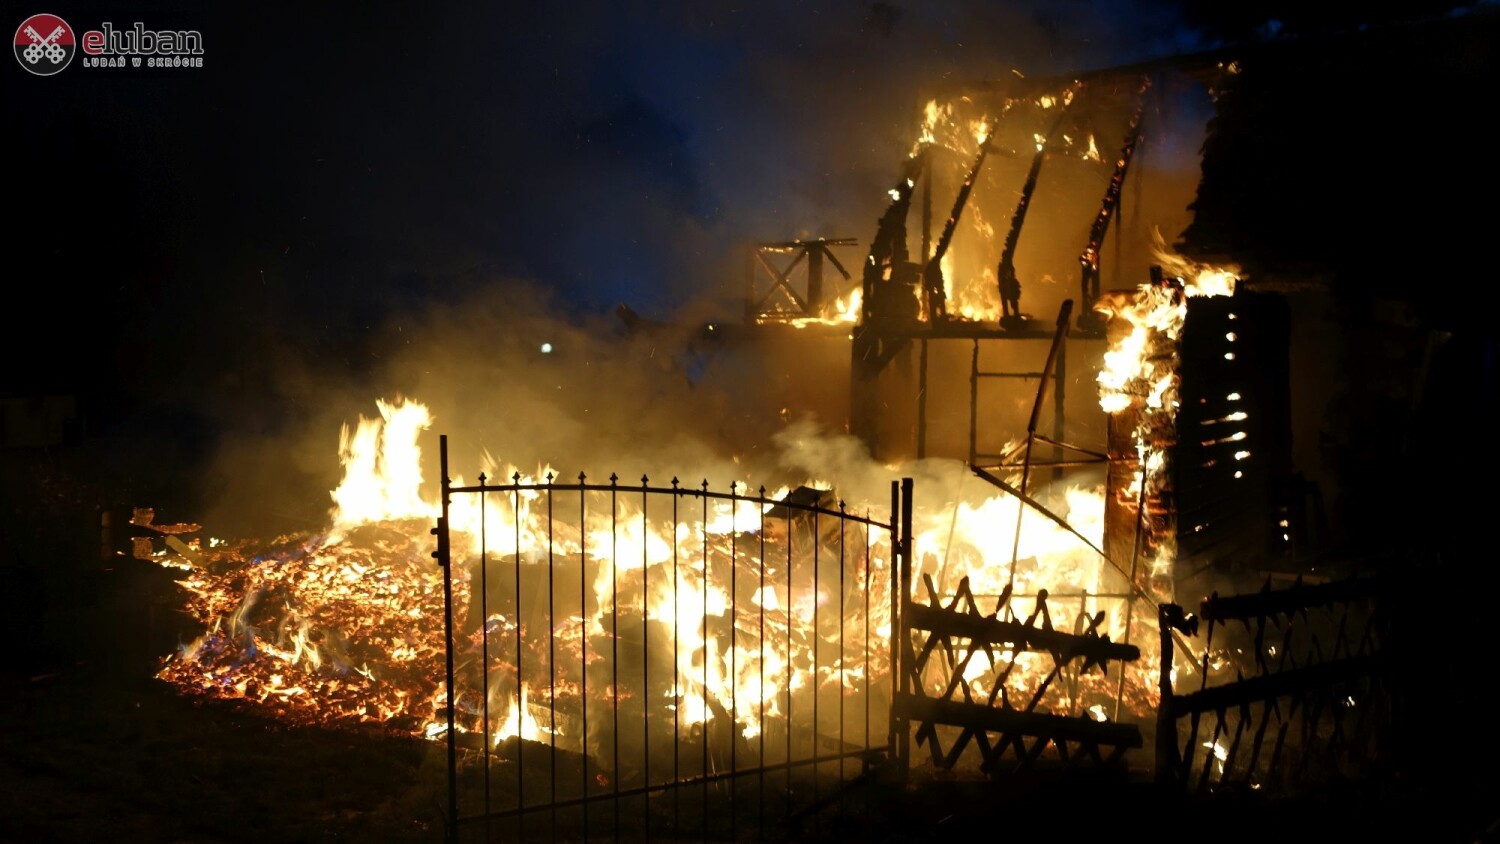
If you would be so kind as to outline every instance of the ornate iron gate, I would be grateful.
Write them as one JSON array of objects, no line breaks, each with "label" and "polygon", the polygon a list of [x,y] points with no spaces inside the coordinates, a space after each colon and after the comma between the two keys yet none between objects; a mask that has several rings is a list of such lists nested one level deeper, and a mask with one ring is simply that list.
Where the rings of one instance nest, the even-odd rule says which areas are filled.
[{"label": "ornate iron gate", "polygon": [[622,484],[613,474],[606,483],[560,483],[551,473],[536,482],[514,475],[502,484],[453,485],[445,437],[441,438],[442,506],[435,557],[444,570],[447,642],[446,702],[450,837],[546,838],[781,835],[833,808],[846,811],[854,792],[889,755],[896,728],[890,705],[898,572],[909,549],[912,481],[891,484],[890,512],[882,519],[824,499],[827,493],[802,487],[783,496],[681,485]]},{"label": "ornate iron gate", "polygon": [[[910,765],[909,723],[916,723],[915,743],[927,747],[934,767],[952,770],[971,746],[978,751],[979,768],[994,778],[1034,770],[1050,747],[1062,769],[1123,769],[1123,754],[1143,743],[1138,727],[1079,712],[1087,693],[1080,686],[1094,668],[1106,673],[1109,664],[1138,659],[1140,650],[1134,645],[1115,643],[1100,632],[1106,613],[1079,614],[1072,632],[1054,629],[1046,590],[1040,592],[1024,620],[1014,615],[1010,590],[996,599],[994,612],[983,613],[965,577],[948,604],[942,603],[931,577],[923,575],[928,604],[907,600],[901,609],[897,687],[895,699],[897,754],[902,772]],[[1047,670],[1027,675],[1022,660],[1035,654],[1048,663]],[[1061,706],[1041,707],[1050,690],[1062,691]],[[1098,701],[1110,700],[1115,691],[1106,684],[1095,692]]]},{"label": "ornate iron gate", "polygon": [[[1384,660],[1379,577],[1363,577],[1313,585],[1298,580],[1291,588],[1272,590],[1269,579],[1260,593],[1211,597],[1203,602],[1200,615],[1206,626],[1199,689],[1186,694],[1174,693],[1168,672],[1163,675],[1156,762],[1158,778],[1200,793],[1232,786],[1283,794],[1307,791],[1334,782],[1368,780],[1385,758],[1391,699]],[[1162,606],[1163,672],[1172,662],[1171,629],[1195,635],[1199,621],[1172,604]]]}]

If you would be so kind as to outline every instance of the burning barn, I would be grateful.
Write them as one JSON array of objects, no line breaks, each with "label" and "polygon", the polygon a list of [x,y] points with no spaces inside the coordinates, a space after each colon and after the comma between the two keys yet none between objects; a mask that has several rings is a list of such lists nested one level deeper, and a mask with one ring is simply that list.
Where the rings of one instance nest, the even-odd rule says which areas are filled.
[{"label": "burning barn", "polygon": [[[1107,800],[1112,812],[1268,811],[1309,795],[1358,807],[1416,769],[1457,780],[1458,761],[1424,733],[1451,705],[1476,706],[1467,648],[1426,656],[1414,594],[1440,578],[1490,585],[1464,563],[1484,498],[1455,497],[1489,461],[1455,461],[1449,421],[1483,417],[1495,398],[1488,322],[1443,294],[1436,279],[1483,277],[1482,231],[1431,187],[1487,183],[1425,145],[1448,116],[1470,114],[1493,82],[1493,17],[1478,14],[1298,42],[1276,40],[1065,76],[1011,76],[944,86],[925,95],[880,195],[860,199],[849,230],[751,243],[734,312],[660,320],[622,304],[609,318],[570,326],[516,299],[454,303],[411,334],[440,351],[437,363],[396,361],[373,408],[323,443],[338,475],[325,518],[276,535],[221,537],[213,524],[159,522],[147,507],[104,507],[94,556],[107,568],[150,563],[170,573],[174,606],[152,605],[153,633],[182,634],[153,675],[185,699],[304,729],[325,729],[422,749],[430,832],[455,840],[889,837],[1026,810],[1023,800]],[[1459,639],[1479,636],[1480,601],[1460,601]],[[1183,132],[1202,153],[1182,167]]]}]

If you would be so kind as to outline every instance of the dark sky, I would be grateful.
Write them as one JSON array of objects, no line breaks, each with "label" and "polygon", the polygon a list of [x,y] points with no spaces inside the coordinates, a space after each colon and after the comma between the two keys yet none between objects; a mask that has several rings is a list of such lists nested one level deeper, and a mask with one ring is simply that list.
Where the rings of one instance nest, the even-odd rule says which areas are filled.
[{"label": "dark sky", "polygon": [[[916,103],[924,90],[948,82],[1089,69],[1197,49],[1283,27],[1341,25],[1371,12],[1347,6],[1304,21],[1270,4],[1237,4],[1232,15],[1204,2],[1093,2],[994,4],[966,2],[440,4],[432,8],[318,4],[56,3],[45,6],[81,32],[111,23],[203,32],[205,67],[168,70],[85,68],[80,60],[52,78],[33,77],[11,62],[0,89],[7,121],[10,197],[7,371],[0,393],[76,392],[126,408],[220,383],[217,379],[286,355],[356,374],[393,317],[525,279],[574,310],[606,310],[621,302],[666,317],[692,303],[730,301],[741,289],[741,243],[803,234],[868,238],[886,185],[912,140]],[[12,26],[41,9],[5,2]]]}]

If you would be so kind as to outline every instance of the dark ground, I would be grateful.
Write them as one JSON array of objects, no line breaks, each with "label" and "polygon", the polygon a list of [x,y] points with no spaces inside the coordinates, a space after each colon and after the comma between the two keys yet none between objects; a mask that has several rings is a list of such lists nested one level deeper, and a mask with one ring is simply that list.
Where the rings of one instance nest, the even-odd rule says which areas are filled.
[{"label": "dark ground", "polygon": [[[440,743],[291,727],[227,705],[194,703],[151,677],[156,663],[186,633],[173,611],[173,586],[166,571],[124,558],[107,567],[99,562],[96,507],[134,492],[93,482],[88,451],[0,451],[0,486],[10,498],[3,521],[4,617],[7,650],[0,692],[0,841],[83,841],[201,842],[439,841],[444,831],[445,757]],[[1294,841],[1382,839],[1465,842],[1500,840],[1500,781],[1484,752],[1489,740],[1465,739],[1485,715],[1465,711],[1414,733],[1399,773],[1382,782],[1299,800],[1270,800],[1251,795],[1192,801],[1160,792],[1144,781],[1144,772],[1125,777],[999,788],[983,782],[937,782],[917,776],[915,787],[851,793],[851,815],[841,820],[828,813],[803,825],[802,840],[982,840],[1036,833],[1064,842],[1108,835]],[[1149,751],[1136,751],[1136,767],[1149,766]],[[759,828],[745,824],[740,837],[757,838]]]}]

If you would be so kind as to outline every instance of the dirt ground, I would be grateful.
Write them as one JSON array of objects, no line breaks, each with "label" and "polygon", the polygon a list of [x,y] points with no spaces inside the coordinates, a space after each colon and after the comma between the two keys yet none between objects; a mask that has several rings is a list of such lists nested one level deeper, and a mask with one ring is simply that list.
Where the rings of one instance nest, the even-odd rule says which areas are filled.
[{"label": "dirt ground", "polygon": [[[442,743],[291,727],[229,704],[189,701],[152,677],[156,665],[185,632],[173,606],[170,574],[140,562],[100,563],[96,507],[120,494],[92,482],[80,459],[0,452],[0,487],[9,499],[0,516],[0,622],[7,646],[0,670],[0,842],[432,842],[445,838],[446,756]],[[1275,800],[1252,794],[1193,801],[1152,787],[1145,772],[1024,787],[916,776],[906,787],[885,783],[851,792],[845,815],[833,810],[807,817],[801,825],[739,823],[737,839],[931,841],[1038,834],[1064,841],[1109,836],[1301,841],[1349,840],[1363,835],[1437,842],[1500,841],[1500,777],[1481,750],[1494,742],[1482,731],[1470,742],[1452,738],[1480,728],[1481,713],[1456,713],[1414,731],[1406,761],[1388,781],[1295,800]],[[722,826],[705,835],[692,823],[672,834],[662,800],[621,804],[633,817],[620,840],[692,840],[726,840]],[[493,840],[576,840],[581,830],[538,817],[519,837],[511,824],[496,824]],[[463,840],[481,840],[484,827],[466,826]],[[614,838],[607,824],[591,827],[597,837]],[[498,782],[508,776],[504,763],[494,770]]]}]

